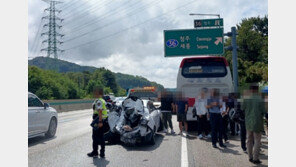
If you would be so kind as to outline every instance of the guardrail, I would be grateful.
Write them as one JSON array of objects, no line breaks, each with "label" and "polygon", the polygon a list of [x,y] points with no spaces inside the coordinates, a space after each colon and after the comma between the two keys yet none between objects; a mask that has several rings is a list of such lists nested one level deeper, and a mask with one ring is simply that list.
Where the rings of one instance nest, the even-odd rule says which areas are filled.
[{"label": "guardrail", "polygon": [[50,106],[54,108],[59,112],[64,112],[77,110],[90,109],[92,108],[92,104],[94,100],[92,99],[72,99],[68,100],[44,100],[44,102],[49,104]]}]

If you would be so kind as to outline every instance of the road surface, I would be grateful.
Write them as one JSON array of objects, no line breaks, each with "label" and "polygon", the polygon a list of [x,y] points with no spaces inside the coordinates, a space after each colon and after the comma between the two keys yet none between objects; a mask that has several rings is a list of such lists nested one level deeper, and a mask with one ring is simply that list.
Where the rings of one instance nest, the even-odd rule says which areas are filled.
[{"label": "road surface", "polygon": [[[231,138],[229,143],[226,143],[227,148],[223,149],[212,149],[210,140],[201,140],[196,137],[196,133],[192,133],[188,138],[182,137],[179,135],[166,135],[162,133],[157,134],[156,139],[156,145],[149,145],[133,147],[128,147],[121,145],[106,145],[106,158],[90,158],[85,154],[91,151],[91,129],[90,125],[92,112],[91,110],[83,110],[63,113],[59,113],[59,119],[57,132],[55,137],[50,139],[43,137],[37,137],[28,140],[28,163],[30,167],[102,167],[106,166],[115,167],[129,167],[133,166],[154,167],[212,167],[237,167],[256,166],[248,161],[248,156],[241,150],[239,138]],[[259,166],[267,166],[268,153],[267,143],[262,143],[262,153],[260,156],[263,164]],[[178,134],[178,124],[176,120],[176,116],[173,116],[173,127]]]}]

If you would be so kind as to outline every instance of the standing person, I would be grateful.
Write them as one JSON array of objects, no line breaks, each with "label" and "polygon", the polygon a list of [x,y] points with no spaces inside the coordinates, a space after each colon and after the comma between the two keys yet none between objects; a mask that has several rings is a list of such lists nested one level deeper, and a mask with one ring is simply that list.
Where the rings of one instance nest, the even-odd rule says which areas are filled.
[{"label": "standing person", "polygon": [[269,87],[265,86],[262,91],[262,97],[264,100],[265,106],[265,110],[266,112],[264,116],[264,129],[266,137],[267,140],[268,138],[268,88]]},{"label": "standing person", "polygon": [[180,132],[179,135],[180,135],[184,134],[182,133],[183,131],[183,127],[182,123],[184,123],[185,127],[185,133],[187,137],[188,125],[186,120],[186,116],[188,108],[188,103],[183,97],[181,92],[179,92],[177,96],[176,105],[175,103],[175,108],[177,112],[177,120],[179,123]]},{"label": "standing person", "polygon": [[251,92],[250,97],[243,100],[242,108],[245,112],[245,122],[247,133],[247,150],[249,157],[249,161],[254,163],[255,164],[260,164],[261,162],[259,159],[259,155],[261,140],[261,133],[263,130],[263,117],[265,113],[264,101],[261,98],[258,93],[259,88],[257,84],[252,84],[250,87]]},{"label": "standing person", "polygon": [[212,140],[212,144],[213,148],[217,148],[217,144],[216,146],[217,140],[219,141],[219,146],[222,147],[227,147],[223,144],[222,137],[222,117],[220,109],[222,106],[222,101],[219,96],[219,89],[213,89],[212,92],[211,98],[207,100],[207,107],[209,110],[210,116],[211,130],[212,136],[211,134]]},{"label": "standing person", "polygon": [[168,133],[168,123],[171,130],[171,134],[173,134],[175,133],[173,129],[172,120],[172,113],[174,106],[173,102],[173,98],[168,92],[164,91],[163,90],[161,97],[161,107],[160,107],[162,115],[162,118],[165,130],[164,129],[165,133]]},{"label": "standing person", "polygon": [[[237,102],[235,98],[235,94],[234,93],[230,93],[228,99],[226,106],[227,106],[227,112],[230,113],[228,112],[232,109],[236,109],[236,106]],[[237,128],[236,124],[233,120],[229,119],[230,129],[230,134],[233,136],[237,135]]]},{"label": "standing person", "polygon": [[[209,134],[207,126],[207,107],[206,109],[207,104],[207,100],[205,95],[207,91],[206,87],[201,90],[200,97],[201,98],[195,98],[195,102],[194,106],[196,110],[196,113],[198,121],[198,138],[201,139],[204,137],[206,137],[205,138],[209,137],[208,134]],[[202,133],[204,133],[204,136],[203,135]]]},{"label": "standing person", "polygon": [[104,99],[102,98],[104,93],[102,88],[94,88],[94,95],[96,99],[93,104],[93,114],[92,119],[93,117],[93,121],[91,124],[92,128],[93,126],[92,133],[92,138],[93,142],[92,145],[93,151],[87,154],[90,157],[94,157],[98,156],[98,145],[100,144],[101,149],[100,150],[100,157],[103,158],[105,157],[105,144],[103,126],[103,120],[104,122],[107,118],[107,112],[106,103]]},{"label": "standing person", "polygon": [[246,149],[247,151],[246,144],[246,132],[245,119],[245,115],[243,110],[241,110],[241,106],[239,103],[237,107],[237,111],[239,114],[239,118],[240,130],[241,146],[241,147],[245,153],[247,152]]},{"label": "standing person", "polygon": [[226,107],[227,99],[228,98],[224,97],[222,102],[222,106],[220,110],[221,110],[222,120],[222,138],[224,139],[225,143],[228,143],[228,135],[227,137],[228,127],[229,120],[228,111],[230,110],[226,110]]}]

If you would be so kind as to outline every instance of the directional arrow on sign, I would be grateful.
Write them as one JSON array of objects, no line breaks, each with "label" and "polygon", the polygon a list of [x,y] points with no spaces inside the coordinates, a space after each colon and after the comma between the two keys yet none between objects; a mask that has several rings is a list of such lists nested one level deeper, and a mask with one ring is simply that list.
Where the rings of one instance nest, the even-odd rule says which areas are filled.
[{"label": "directional arrow on sign", "polygon": [[219,43],[222,43],[222,37],[216,37],[216,41],[214,42],[217,46]]}]

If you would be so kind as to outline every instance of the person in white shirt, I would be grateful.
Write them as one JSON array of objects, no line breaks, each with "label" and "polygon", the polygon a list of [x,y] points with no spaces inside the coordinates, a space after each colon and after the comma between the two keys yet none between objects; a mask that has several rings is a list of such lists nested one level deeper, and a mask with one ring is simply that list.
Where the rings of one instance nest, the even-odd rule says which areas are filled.
[{"label": "person in white shirt", "polygon": [[[206,108],[207,104],[207,100],[206,95],[207,90],[208,89],[204,88],[201,91],[200,96],[198,96],[195,98],[195,102],[194,106],[196,110],[196,112],[198,123],[198,137],[199,139],[204,138],[202,137],[209,138],[210,137],[207,123],[207,119],[208,109]],[[204,132],[204,137],[203,135]]]}]

